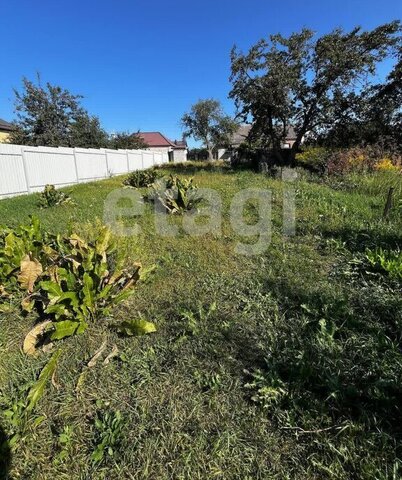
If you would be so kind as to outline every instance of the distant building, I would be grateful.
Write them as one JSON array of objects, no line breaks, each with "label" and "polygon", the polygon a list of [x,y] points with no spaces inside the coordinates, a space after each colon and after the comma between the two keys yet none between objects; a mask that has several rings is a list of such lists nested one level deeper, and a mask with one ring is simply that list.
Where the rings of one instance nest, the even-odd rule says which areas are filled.
[{"label": "distant building", "polygon": [[14,130],[14,126],[10,123],[0,119],[0,143],[5,143],[7,142],[11,132]]},{"label": "distant building", "polygon": [[187,154],[188,150],[187,143],[184,139],[179,141],[178,140],[172,141],[159,132],[139,132],[138,134],[144,141],[148,145],[148,149],[152,151],[168,153],[170,162],[175,162],[175,163],[187,161]]},{"label": "distant building", "polygon": [[[234,133],[231,139],[229,148],[222,148],[218,149],[218,159],[226,159],[230,160],[233,152],[248,138],[252,125],[243,124],[239,126],[238,130]],[[291,149],[296,140],[296,133],[293,127],[291,125],[287,131],[286,137],[282,144],[282,148],[287,149]]]}]

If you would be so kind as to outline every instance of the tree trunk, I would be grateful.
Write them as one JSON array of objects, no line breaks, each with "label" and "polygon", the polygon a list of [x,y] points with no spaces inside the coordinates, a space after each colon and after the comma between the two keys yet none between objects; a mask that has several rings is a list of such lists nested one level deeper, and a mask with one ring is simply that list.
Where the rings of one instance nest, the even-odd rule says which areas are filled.
[{"label": "tree trunk", "polygon": [[208,152],[208,159],[209,161],[213,161],[214,159],[213,152],[213,148],[207,148]]}]

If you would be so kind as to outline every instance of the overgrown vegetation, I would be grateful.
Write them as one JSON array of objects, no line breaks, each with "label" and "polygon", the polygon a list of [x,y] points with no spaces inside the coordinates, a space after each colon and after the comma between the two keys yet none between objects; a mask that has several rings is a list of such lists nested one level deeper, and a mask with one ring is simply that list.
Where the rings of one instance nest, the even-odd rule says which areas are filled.
[{"label": "overgrown vegetation", "polygon": [[158,202],[171,214],[180,214],[195,209],[202,199],[197,194],[197,185],[193,183],[193,178],[188,179],[184,179],[174,175],[170,175],[166,182],[163,180],[158,183],[155,183],[153,187],[152,197]]},{"label": "overgrown vegetation", "polygon": [[88,327],[88,323],[111,315],[111,307],[128,298],[139,278],[140,265],[135,263],[128,268],[123,268],[124,259],[116,257],[110,231],[105,227],[100,230],[94,243],[87,243],[74,233],[65,237],[48,234],[43,231],[37,218],[33,218],[30,225],[22,226],[15,230],[4,228],[0,238],[0,256],[2,268],[0,280],[1,298],[6,298],[8,303],[16,289],[22,290],[25,295],[21,304],[22,311],[29,313],[35,310],[39,317],[47,318],[45,323],[35,327],[28,335],[24,345],[24,352],[31,354],[36,353],[36,342],[47,340],[53,341],[84,332]]},{"label": "overgrown vegetation", "polygon": [[136,188],[151,187],[155,182],[161,176],[158,170],[152,169],[142,170],[135,171],[130,173],[124,181],[123,184],[129,186]]},{"label": "overgrown vegetation", "polygon": [[[11,227],[2,234],[3,244],[9,234],[25,241],[13,240],[16,246],[0,254],[1,284],[6,275],[9,297],[2,295],[3,312],[0,318],[0,422],[8,440],[2,451],[10,450],[10,440],[17,434],[11,446],[10,475],[16,478],[195,478],[387,479],[400,477],[402,470],[401,436],[402,304],[400,266],[402,238],[400,175],[396,172],[346,173],[327,182],[313,174],[300,174],[292,184],[296,195],[296,236],[282,237],[283,183],[280,179],[247,171],[229,171],[220,167],[205,170],[202,165],[180,172],[180,179],[218,191],[223,202],[222,236],[188,237],[181,229],[175,238],[157,235],[153,223],[153,205],[146,203],[143,217],[127,220],[142,225],[139,237],[118,240],[117,250],[131,266],[138,256],[147,268],[155,264],[155,271],[135,287],[129,299],[113,309],[113,322],[122,328],[110,330],[107,312],[101,311],[89,334],[75,336],[57,345],[63,349],[56,372],[45,371],[45,393],[26,417],[27,398],[46,366],[47,354],[28,359],[21,352],[22,340],[32,327],[36,309],[26,316],[21,313],[21,260],[28,250],[44,267],[42,237],[47,245],[55,235],[43,231],[61,233],[61,248],[72,249],[69,227],[92,248],[100,230],[94,217],[101,218],[104,199],[112,189],[121,187],[121,177],[71,188],[76,207],[66,205],[63,217],[54,209],[38,209],[32,195],[0,201],[0,218]],[[240,238],[232,231],[227,213],[233,196],[243,188],[269,188],[272,192],[272,241],[266,252],[253,258],[236,255],[233,249]],[[135,331],[131,321],[155,318],[159,332],[140,340],[125,335]],[[31,227],[18,227],[30,213],[41,216],[42,235]],[[393,207],[384,221],[383,210],[390,185],[395,186]],[[163,174],[178,173],[176,164],[161,170]],[[180,228],[182,217],[174,214],[168,219]],[[254,211],[245,209],[246,221],[254,221]],[[38,289],[43,278],[39,276],[32,285]],[[81,255],[81,244],[75,245],[76,255]]]},{"label": "overgrown vegetation", "polygon": [[39,198],[39,205],[43,208],[53,207],[72,202],[72,200],[70,196],[64,192],[60,191],[61,190],[56,190],[55,186],[49,184],[45,186],[44,191],[40,193]]},{"label": "overgrown vegetation", "polygon": [[401,155],[394,151],[387,150],[379,145],[374,145],[364,148],[358,147],[346,149],[332,149],[316,146],[304,146],[301,150],[295,157],[297,163],[308,169],[321,175],[343,175],[353,173],[361,174],[370,173],[375,171],[386,172],[393,172],[397,173],[402,171],[402,159]]}]

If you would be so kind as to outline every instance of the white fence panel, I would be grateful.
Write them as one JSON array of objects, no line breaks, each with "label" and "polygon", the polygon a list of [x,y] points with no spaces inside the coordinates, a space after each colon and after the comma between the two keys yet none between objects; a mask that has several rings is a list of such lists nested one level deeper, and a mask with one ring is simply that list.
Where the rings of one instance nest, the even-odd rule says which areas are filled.
[{"label": "white fence panel", "polygon": [[83,182],[105,178],[108,176],[106,153],[104,149],[75,149],[76,162],[79,181]]},{"label": "white fence panel", "polygon": [[141,170],[169,162],[168,152],[154,152],[147,150],[123,150],[68,148],[60,147],[33,147],[4,144],[0,144],[0,198],[43,190],[45,184],[52,184],[59,187],[74,184],[103,179],[113,175],[126,173],[130,171]]},{"label": "white fence panel", "polygon": [[140,151],[128,151],[129,169],[130,171],[143,170],[142,152]]},{"label": "white fence panel", "polygon": [[27,177],[31,191],[39,191],[43,189],[44,185],[49,184],[53,184],[56,186],[63,186],[72,184],[77,182],[77,178],[74,163],[74,153],[72,148],[42,148],[40,149],[27,147],[22,149],[25,160]]},{"label": "white fence panel", "polygon": [[154,152],[154,165],[161,165],[163,162],[163,153],[159,152]]},{"label": "white fence panel", "polygon": [[21,147],[14,145],[4,145],[0,152],[0,198],[4,196],[9,196],[10,193],[17,194],[28,193],[28,188],[25,173]]},{"label": "white fence panel", "polygon": [[109,175],[113,175],[127,173],[128,171],[127,154],[125,150],[106,150],[107,160],[107,167]]},{"label": "white fence panel", "polygon": [[143,169],[151,168],[154,164],[154,152],[143,151]]}]

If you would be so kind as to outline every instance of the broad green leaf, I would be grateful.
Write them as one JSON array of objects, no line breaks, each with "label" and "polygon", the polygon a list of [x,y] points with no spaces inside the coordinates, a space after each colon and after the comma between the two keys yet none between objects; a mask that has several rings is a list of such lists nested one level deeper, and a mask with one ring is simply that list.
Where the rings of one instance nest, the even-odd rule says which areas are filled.
[{"label": "broad green leaf", "polygon": [[83,322],[79,322],[67,320],[53,323],[54,330],[52,333],[50,338],[52,341],[56,340],[60,340],[64,338],[83,333],[87,328],[87,324]]},{"label": "broad green leaf", "polygon": [[92,278],[86,271],[83,276],[83,287],[84,299],[83,299],[85,306],[89,308],[90,310],[93,306],[94,302],[94,283]]},{"label": "broad green leaf", "polygon": [[27,409],[28,412],[32,411],[42,397],[47,383],[51,378],[55,371],[57,366],[57,363],[61,354],[61,350],[56,351],[41,372],[38,379],[35,383],[31,388],[28,394],[27,399],[28,404]]},{"label": "broad green leaf", "polygon": [[42,281],[39,286],[49,294],[49,298],[53,298],[61,296],[63,292],[59,284],[55,282],[51,281]]},{"label": "broad green leaf", "polygon": [[106,252],[110,244],[111,232],[110,228],[104,227],[98,237],[96,244],[96,253],[103,256]]},{"label": "broad green leaf", "polygon": [[129,336],[139,336],[151,333],[156,332],[156,327],[154,323],[147,321],[143,319],[133,320],[125,321],[121,324],[116,327],[119,332]]}]

